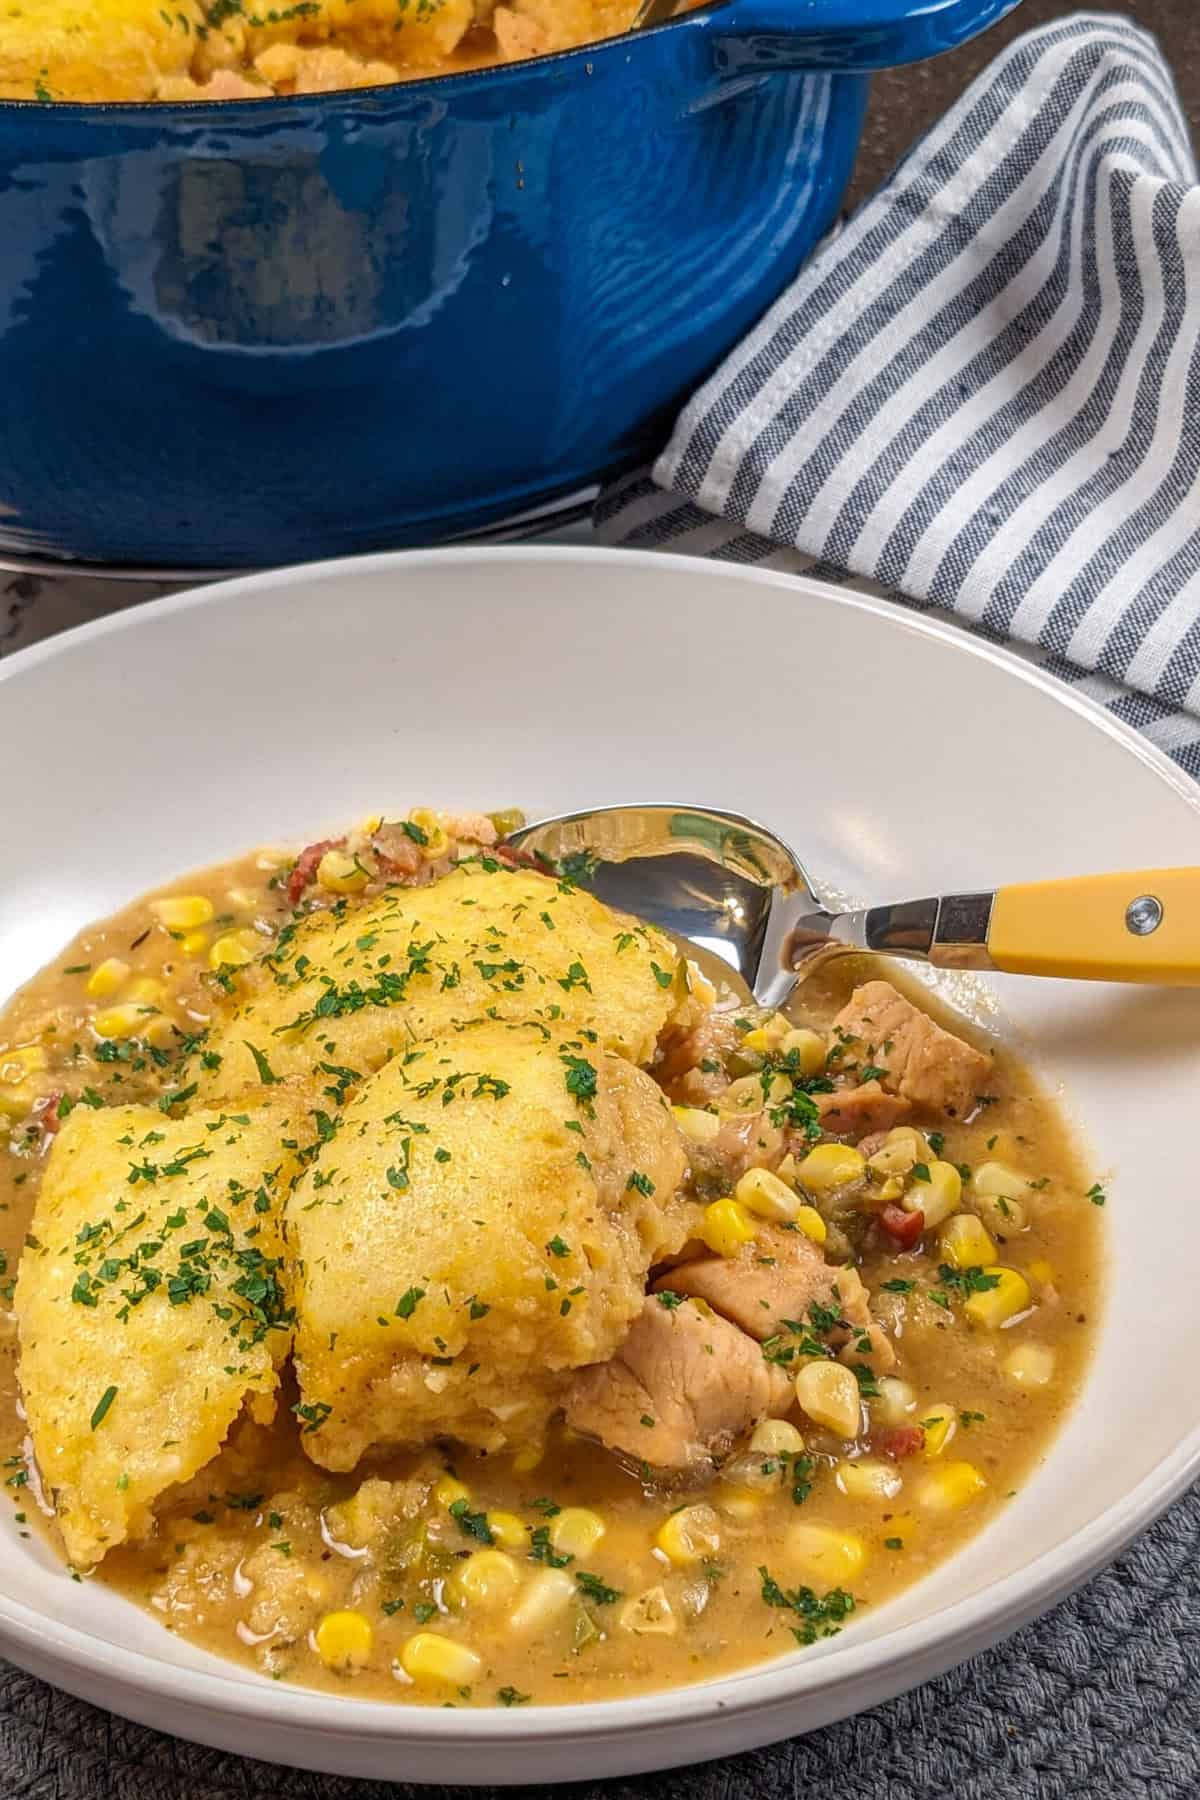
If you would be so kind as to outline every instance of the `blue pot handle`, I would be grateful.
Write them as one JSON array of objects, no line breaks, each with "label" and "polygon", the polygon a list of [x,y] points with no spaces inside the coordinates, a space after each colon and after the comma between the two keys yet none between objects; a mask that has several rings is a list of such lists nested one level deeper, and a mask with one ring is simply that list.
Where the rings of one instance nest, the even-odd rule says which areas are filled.
[{"label": "blue pot handle", "polygon": [[958,47],[1013,10],[1021,0],[736,0],[733,8],[713,18],[714,36],[727,67],[817,69],[864,73],[919,61]]}]

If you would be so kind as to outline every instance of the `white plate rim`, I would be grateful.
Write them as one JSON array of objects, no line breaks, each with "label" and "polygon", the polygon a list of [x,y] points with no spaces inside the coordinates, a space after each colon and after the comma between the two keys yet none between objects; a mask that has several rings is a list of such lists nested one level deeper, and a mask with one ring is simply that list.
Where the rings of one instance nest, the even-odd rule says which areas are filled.
[{"label": "white plate rim", "polygon": [[[970,1596],[902,1628],[906,1658],[900,1664],[891,1635],[863,1645],[842,1638],[810,1657],[786,1656],[721,1678],[625,1699],[578,1703],[505,1713],[406,1707],[248,1681],[244,1676],[173,1667],[144,1652],[123,1647],[121,1676],[114,1677],[111,1643],[74,1625],[60,1624],[0,1592],[0,1650],[16,1655],[25,1647],[74,1671],[147,1694],[282,1727],[295,1726],[332,1740],[347,1737],[423,1744],[511,1745],[521,1741],[584,1741],[756,1712],[787,1701],[823,1696],[836,1717],[836,1693],[881,1674],[870,1704],[1008,1635],[1065,1597],[1108,1563],[1173,1503],[1200,1474],[1200,1421],[1134,1489],[1083,1530]],[[571,567],[605,561],[615,569],[674,570],[696,580],[730,576],[755,586],[785,589],[823,604],[860,611],[999,667],[1118,742],[1200,816],[1200,788],[1160,750],[1086,695],[1006,648],[973,635],[956,623],[899,608],[897,604],[801,575],[662,552],[544,545],[443,547],[300,564],[147,600],[41,640],[0,661],[0,685],[94,638],[137,629],[151,616],[235,604],[240,596],[382,571],[395,573],[429,564],[475,566],[538,560]]]}]

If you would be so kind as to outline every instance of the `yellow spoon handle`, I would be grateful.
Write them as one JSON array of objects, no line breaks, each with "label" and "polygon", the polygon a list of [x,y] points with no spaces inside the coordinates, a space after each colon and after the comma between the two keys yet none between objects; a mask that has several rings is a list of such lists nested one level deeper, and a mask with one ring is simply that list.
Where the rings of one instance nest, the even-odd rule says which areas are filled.
[{"label": "yellow spoon handle", "polygon": [[987,934],[987,949],[994,967],[1005,972],[1097,980],[1200,986],[1200,867],[1109,874],[1004,887],[995,892]]}]

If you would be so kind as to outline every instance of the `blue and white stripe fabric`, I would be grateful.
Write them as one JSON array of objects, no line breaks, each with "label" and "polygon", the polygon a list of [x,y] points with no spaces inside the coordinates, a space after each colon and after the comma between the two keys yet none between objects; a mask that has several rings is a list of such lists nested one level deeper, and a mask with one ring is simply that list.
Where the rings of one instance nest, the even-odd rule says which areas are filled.
[{"label": "blue and white stripe fabric", "polygon": [[1090,691],[1200,777],[1200,177],[1172,77],[1152,37],[1118,14],[1080,13],[1014,41],[872,199],[828,243],[685,410],[656,465],[601,497],[595,523],[604,541],[687,551],[851,581],[1014,644]]}]

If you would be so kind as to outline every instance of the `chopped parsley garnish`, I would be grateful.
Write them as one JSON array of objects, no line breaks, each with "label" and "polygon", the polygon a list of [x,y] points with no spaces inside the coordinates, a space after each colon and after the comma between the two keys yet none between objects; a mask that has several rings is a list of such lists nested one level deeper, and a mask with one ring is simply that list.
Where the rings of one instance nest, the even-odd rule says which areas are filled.
[{"label": "chopped parsley garnish", "polygon": [[265,1054],[253,1044],[244,1041],[246,1048],[250,1051],[256,1066],[260,1082],[266,1085],[272,1085],[279,1084],[280,1079],[273,1071]]},{"label": "chopped parsley garnish", "polygon": [[116,1386],[110,1385],[105,1391],[96,1405],[91,1415],[90,1422],[90,1428],[94,1432],[102,1422],[110,1410],[117,1396],[118,1390]]},{"label": "chopped parsley garnish", "polygon": [[395,1316],[404,1319],[411,1318],[418,1304],[425,1296],[426,1290],[416,1287],[409,1287],[397,1302],[394,1310]]},{"label": "chopped parsley garnish", "polygon": [[655,1183],[646,1174],[636,1170],[630,1173],[626,1186],[626,1191],[635,1190],[645,1197],[650,1197],[655,1191]]},{"label": "chopped parsley garnish", "polygon": [[531,1694],[521,1692],[511,1685],[507,1685],[497,1691],[497,1701],[506,1707],[518,1706],[528,1703],[532,1698]]},{"label": "chopped parsley garnish", "polygon": [[575,1573],[575,1580],[586,1597],[598,1604],[605,1605],[614,1603],[621,1598],[621,1591],[606,1585],[597,1575],[578,1569]]},{"label": "chopped parsley garnish", "polygon": [[1106,1203],[1107,1196],[1104,1188],[1099,1183],[1094,1183],[1085,1196],[1094,1206],[1103,1207]]},{"label": "chopped parsley garnish", "polygon": [[448,1510],[464,1534],[484,1544],[491,1545],[496,1541],[488,1523],[486,1513],[482,1511],[471,1512],[467,1498],[461,1498],[452,1502]]},{"label": "chopped parsley garnish", "polygon": [[836,1635],[857,1605],[853,1596],[841,1588],[833,1588],[820,1599],[811,1588],[802,1586],[789,1590],[783,1589],[764,1565],[758,1569],[761,1580],[761,1597],[765,1605],[793,1611],[801,1622],[791,1628],[798,1643],[806,1647],[814,1643],[818,1638]]}]

